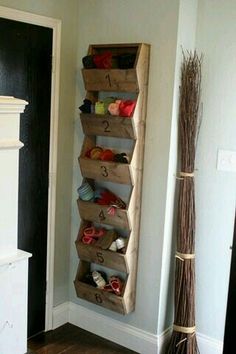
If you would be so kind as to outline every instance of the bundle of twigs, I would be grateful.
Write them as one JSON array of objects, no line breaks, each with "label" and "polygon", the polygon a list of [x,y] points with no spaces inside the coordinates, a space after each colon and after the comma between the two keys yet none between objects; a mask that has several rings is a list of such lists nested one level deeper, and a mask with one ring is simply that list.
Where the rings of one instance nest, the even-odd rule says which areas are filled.
[{"label": "bundle of twigs", "polygon": [[180,100],[179,107],[179,131],[181,171],[179,175],[179,182],[178,219],[177,242],[175,280],[175,307],[173,331],[167,354],[194,354],[199,353],[195,331],[195,212],[194,179],[195,151],[198,126],[198,117],[200,93],[201,73],[201,58],[194,52],[183,56],[183,60],[181,72]]}]

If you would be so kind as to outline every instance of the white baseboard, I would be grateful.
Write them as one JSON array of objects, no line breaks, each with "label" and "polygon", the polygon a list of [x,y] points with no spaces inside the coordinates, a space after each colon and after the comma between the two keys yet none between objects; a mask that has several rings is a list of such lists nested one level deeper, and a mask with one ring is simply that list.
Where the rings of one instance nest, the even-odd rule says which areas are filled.
[{"label": "white baseboard", "polygon": [[200,353],[203,354],[222,354],[223,352],[223,342],[212,338],[200,333],[198,333],[197,336],[198,344]]},{"label": "white baseboard", "polygon": [[89,310],[82,306],[71,303],[69,305],[69,322],[79,327],[89,331],[97,335],[112,341],[120,345],[135,351],[141,354],[157,354],[157,337],[156,335],[142,330],[125,323],[109,318],[103,315],[97,313],[93,311]]},{"label": "white baseboard", "polygon": [[[54,329],[68,322],[97,335],[119,344],[120,345],[135,351],[141,354],[165,354],[165,348],[171,333],[171,328],[169,328],[159,335],[156,335],[137,328],[128,324],[112,319],[81,306],[71,302],[67,302],[54,308],[53,313],[53,329]],[[198,343],[201,354],[222,354],[223,350],[223,343],[200,333],[197,334]]]},{"label": "white baseboard", "polygon": [[68,322],[69,322],[69,302],[65,302],[65,303],[59,305],[53,308],[53,314],[52,329],[55,329],[59,327]]}]

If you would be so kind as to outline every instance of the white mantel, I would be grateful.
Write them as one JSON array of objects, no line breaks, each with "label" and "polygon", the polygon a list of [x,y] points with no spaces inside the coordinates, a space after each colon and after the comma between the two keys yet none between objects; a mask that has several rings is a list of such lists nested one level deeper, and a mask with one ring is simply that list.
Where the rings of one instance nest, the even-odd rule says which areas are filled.
[{"label": "white mantel", "polygon": [[27,350],[27,304],[28,282],[28,258],[32,255],[17,249],[18,198],[18,178],[19,150],[23,145],[19,139],[20,113],[24,112],[25,107],[28,103],[26,101],[7,96],[0,96],[0,286],[1,290],[0,303],[0,353],[9,354],[24,354]]},{"label": "white mantel", "polygon": [[19,150],[23,145],[19,139],[19,132],[20,114],[24,111],[25,107],[28,103],[26,101],[7,96],[0,96],[0,175],[0,258],[13,255],[17,249],[17,226],[18,204],[18,170]]}]

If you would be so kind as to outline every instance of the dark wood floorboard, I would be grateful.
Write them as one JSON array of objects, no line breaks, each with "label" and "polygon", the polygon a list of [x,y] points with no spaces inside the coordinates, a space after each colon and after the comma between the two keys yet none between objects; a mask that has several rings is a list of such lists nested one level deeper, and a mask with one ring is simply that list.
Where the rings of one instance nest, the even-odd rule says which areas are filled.
[{"label": "dark wood floorboard", "polygon": [[53,331],[52,331],[38,335],[28,340],[28,350],[27,354],[139,354],[135,352],[130,350],[129,350],[114,343],[106,340],[91,333],[72,325],[68,323],[64,325]]}]

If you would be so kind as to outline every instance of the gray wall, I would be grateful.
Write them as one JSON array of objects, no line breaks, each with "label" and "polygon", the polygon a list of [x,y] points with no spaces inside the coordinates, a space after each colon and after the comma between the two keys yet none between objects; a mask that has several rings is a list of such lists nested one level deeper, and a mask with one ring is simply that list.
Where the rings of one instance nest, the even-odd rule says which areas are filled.
[{"label": "gray wall", "polygon": [[197,198],[196,202],[197,218],[196,250],[197,282],[197,317],[198,331],[219,340],[223,340],[231,254],[230,247],[232,243],[236,195],[236,174],[232,172],[226,172],[218,171],[216,167],[218,149],[223,149],[236,151],[236,101],[235,96],[236,74],[235,66],[236,50],[235,34],[236,30],[236,2],[232,0],[199,0],[197,43],[198,51],[203,53],[203,72],[202,91],[203,115],[197,150],[196,165],[196,182]]},{"label": "gray wall", "polygon": [[56,305],[68,300],[68,283],[69,261],[70,220],[71,210],[71,191],[72,175],[73,127],[75,100],[75,71],[76,49],[77,43],[76,39],[77,33],[77,0],[49,0],[32,1],[30,0],[0,0],[0,5],[62,20],[61,62],[60,100],[59,112],[58,151],[57,195],[56,208],[56,227],[55,250],[54,298],[54,304]]},{"label": "gray wall", "polygon": [[106,310],[82,300],[76,298],[73,282],[76,272],[78,261],[74,243],[78,232],[79,220],[76,204],[77,195],[76,190],[81,181],[77,160],[83,138],[79,120],[76,121],[74,164],[74,179],[72,203],[73,208],[72,213],[71,269],[70,274],[70,300],[98,312],[152,333],[157,333],[157,323],[160,287],[160,273],[162,262],[162,254],[165,214],[169,150],[170,146],[170,136],[176,52],[179,1],[174,0],[148,0],[144,2],[140,0],[119,1],[115,0],[86,1],[80,0],[79,5],[78,34],[78,75],[77,80],[78,100],[77,105],[83,101],[84,91],[80,70],[82,66],[81,59],[87,53],[88,45],[94,43],[127,43],[146,42],[151,44],[151,55],[146,137],[141,227],[136,308],[135,312],[125,317]]}]

